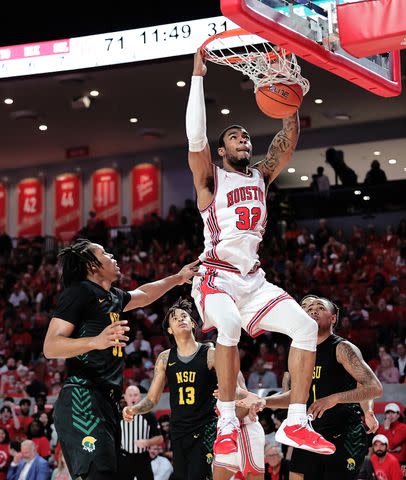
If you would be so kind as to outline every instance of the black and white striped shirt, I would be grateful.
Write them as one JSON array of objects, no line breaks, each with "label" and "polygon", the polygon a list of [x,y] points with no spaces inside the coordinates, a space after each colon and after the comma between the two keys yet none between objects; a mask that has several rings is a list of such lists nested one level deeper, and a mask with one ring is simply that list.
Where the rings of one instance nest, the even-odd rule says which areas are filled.
[{"label": "black and white striped shirt", "polygon": [[156,418],[152,413],[148,413],[135,416],[133,422],[126,422],[122,419],[120,423],[121,427],[121,448],[127,452],[132,454],[135,453],[142,453],[147,451],[147,448],[140,448],[135,445],[135,441],[148,439],[161,434],[159,428]]}]

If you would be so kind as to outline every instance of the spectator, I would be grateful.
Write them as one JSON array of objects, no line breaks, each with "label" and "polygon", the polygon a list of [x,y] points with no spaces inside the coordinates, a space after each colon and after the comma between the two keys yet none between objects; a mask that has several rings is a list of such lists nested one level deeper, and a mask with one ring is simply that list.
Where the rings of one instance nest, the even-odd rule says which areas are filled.
[{"label": "spectator", "polygon": [[324,168],[320,165],[317,169],[317,178],[316,176],[317,188],[318,192],[324,195],[328,195],[330,190],[330,184],[329,179],[324,173]]},{"label": "spectator", "polygon": [[57,396],[62,388],[64,382],[62,376],[61,372],[57,371],[53,373],[53,377],[51,381],[51,386],[50,395],[53,396]]},{"label": "spectator", "polygon": [[18,463],[14,464],[14,460],[10,466],[9,471],[7,476],[7,480],[50,480],[51,472],[47,461],[38,455],[36,450],[36,446],[34,442],[30,440],[25,440],[21,445],[21,459]]},{"label": "spectator", "polygon": [[163,450],[162,455],[172,461],[173,453],[171,449],[170,428],[170,415],[164,414],[159,417],[158,422],[163,439],[164,439],[162,444]]},{"label": "spectator", "polygon": [[262,358],[258,358],[255,363],[254,367],[254,371],[249,375],[247,385],[248,390],[254,390],[264,388],[266,389],[277,388],[278,386],[276,374],[271,371],[265,369],[265,363]]},{"label": "spectator", "polygon": [[28,398],[24,398],[20,400],[19,404],[20,410],[20,414],[18,418],[20,423],[20,433],[21,433],[25,436],[27,432],[28,428],[30,424],[33,420],[33,418],[30,414],[31,404],[31,400]]},{"label": "spectator", "polygon": [[20,428],[20,424],[17,416],[15,412],[15,406],[12,402],[8,401],[4,401],[3,406],[0,410],[0,428],[6,429],[8,433],[11,440],[14,440]]},{"label": "spectator", "polygon": [[47,395],[44,390],[35,396],[35,400],[34,411],[37,415],[38,414],[47,410]]},{"label": "spectator", "polygon": [[395,366],[398,368],[400,376],[400,383],[403,383],[405,378],[406,373],[405,369],[406,365],[406,348],[404,344],[402,343],[398,343],[396,347],[398,358],[396,359]]},{"label": "spectator", "polygon": [[372,443],[373,455],[372,453],[371,460],[377,479],[400,480],[404,480],[399,463],[395,456],[388,452],[388,439],[382,433],[374,436]]},{"label": "spectator", "polygon": [[152,351],[150,343],[146,340],[144,338],[142,330],[137,330],[136,333],[134,341],[125,347],[125,351],[127,355],[131,354],[132,352],[141,351],[145,351],[149,354],[147,355],[150,356]]},{"label": "spectator", "polygon": [[388,451],[393,454],[400,464],[406,464],[406,424],[400,422],[400,407],[395,403],[388,403],[385,407],[385,415],[383,424],[379,426],[377,433],[382,434],[386,437],[389,443],[388,446]]},{"label": "spectator", "polygon": [[319,221],[319,228],[316,230],[315,235],[315,242],[316,246],[320,249],[324,246],[324,244],[328,242],[329,238],[332,236],[332,232],[330,228],[327,226],[327,222],[326,219],[322,218]]},{"label": "spectator", "polygon": [[364,184],[369,185],[379,185],[384,183],[388,180],[387,179],[385,172],[380,168],[380,164],[378,160],[374,159],[371,164],[371,168],[367,173],[364,182]]},{"label": "spectator", "polygon": [[375,373],[380,381],[384,383],[390,384],[399,383],[400,376],[399,371],[394,365],[393,359],[388,353],[382,357],[380,365],[376,369]]},{"label": "spectator", "polygon": [[50,442],[54,431],[52,427],[53,426],[50,421],[49,414],[44,411],[36,415],[36,419],[42,426],[44,430],[45,435]]},{"label": "spectator", "polygon": [[34,419],[31,423],[28,428],[27,435],[28,439],[32,440],[35,444],[37,453],[42,457],[46,459],[50,457],[51,453],[50,448],[50,443],[48,439],[45,434],[45,430],[42,424],[39,420]]},{"label": "spectator", "polygon": [[339,178],[343,186],[353,186],[357,185],[357,176],[354,170],[347,165],[344,160],[344,154],[342,150],[336,150],[333,148],[329,148],[326,152],[326,161],[333,169],[336,175],[336,179]]},{"label": "spectator", "polygon": [[26,387],[26,390],[29,396],[35,398],[36,402],[40,394],[43,394],[48,392],[48,390],[45,384],[36,378],[36,374],[34,370],[30,370],[28,373],[28,377],[27,379],[29,383]]},{"label": "spectator", "polygon": [[17,283],[13,286],[13,290],[9,298],[9,302],[16,308],[20,306],[20,304],[24,303],[28,303],[28,299],[29,300],[27,295],[19,283]]},{"label": "spectator", "polygon": [[6,480],[6,476],[9,464],[11,463],[11,458],[9,450],[10,440],[9,435],[6,429],[0,427],[0,480]]},{"label": "spectator", "polygon": [[173,467],[168,459],[160,455],[162,449],[157,445],[152,445],[148,449],[151,460],[151,465],[154,480],[168,480],[173,472]]},{"label": "spectator", "polygon": [[71,476],[70,475],[63,455],[61,451],[58,457],[57,465],[55,469],[52,474],[51,480],[72,480]]},{"label": "spectator", "polygon": [[272,444],[265,447],[265,471],[264,480],[289,480],[289,470],[287,461],[284,458],[280,445]]}]

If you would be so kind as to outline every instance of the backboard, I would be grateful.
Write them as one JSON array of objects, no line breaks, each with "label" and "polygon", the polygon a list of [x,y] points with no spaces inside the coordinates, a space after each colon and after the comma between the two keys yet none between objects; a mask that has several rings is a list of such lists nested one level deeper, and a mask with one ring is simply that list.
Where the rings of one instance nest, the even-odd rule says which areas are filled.
[{"label": "backboard", "polygon": [[[377,95],[387,97],[398,96],[401,92],[401,79],[400,56],[399,51],[382,54],[364,58],[355,58],[341,48],[340,43],[335,0],[221,0],[221,8],[224,15],[243,28],[261,37],[294,53],[305,60],[346,79]],[[351,3],[357,0],[337,0],[337,3]]]}]

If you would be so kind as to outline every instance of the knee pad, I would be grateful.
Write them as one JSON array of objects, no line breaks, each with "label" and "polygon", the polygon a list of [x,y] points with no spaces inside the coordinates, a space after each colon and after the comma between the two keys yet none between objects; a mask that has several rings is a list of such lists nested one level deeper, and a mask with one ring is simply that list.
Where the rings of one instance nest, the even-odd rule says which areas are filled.
[{"label": "knee pad", "polygon": [[217,341],[220,345],[230,347],[238,345],[239,340],[241,335],[241,325],[239,317],[234,317],[228,316],[219,322],[218,323],[217,328],[218,332]]},{"label": "knee pad", "polygon": [[315,320],[314,320],[308,315],[303,311],[303,315],[299,316],[296,326],[292,330],[291,336],[292,340],[291,346],[300,349],[311,351],[313,352],[316,351],[317,343],[318,326]]}]

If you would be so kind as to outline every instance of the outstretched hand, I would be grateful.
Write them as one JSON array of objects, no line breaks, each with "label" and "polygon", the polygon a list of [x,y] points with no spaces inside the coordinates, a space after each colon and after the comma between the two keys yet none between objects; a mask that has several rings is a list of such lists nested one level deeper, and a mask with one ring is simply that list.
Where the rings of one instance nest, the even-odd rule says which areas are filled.
[{"label": "outstretched hand", "polygon": [[193,76],[205,76],[207,72],[207,67],[201,51],[199,47],[196,53],[195,52],[194,59]]},{"label": "outstretched hand", "polygon": [[266,402],[264,398],[260,398],[255,394],[249,392],[247,396],[243,399],[236,401],[236,407],[249,408],[249,414],[248,412],[249,417],[252,421],[256,421],[257,413],[263,410],[266,406]]},{"label": "outstretched hand", "polygon": [[179,280],[178,284],[181,285],[185,283],[191,284],[192,283],[191,278],[195,276],[202,276],[202,274],[198,272],[200,260],[198,259],[193,262],[184,266],[178,273]]},{"label": "outstretched hand", "polygon": [[337,405],[337,399],[334,395],[330,395],[328,396],[315,401],[309,408],[308,410],[308,414],[312,414],[314,419],[321,418],[325,411],[330,409]]},{"label": "outstretched hand", "polygon": [[106,349],[110,347],[125,347],[126,343],[130,338],[123,334],[127,331],[131,329],[125,325],[129,322],[126,320],[120,320],[109,325],[98,335],[94,339],[94,349],[98,350],[102,350]]}]

